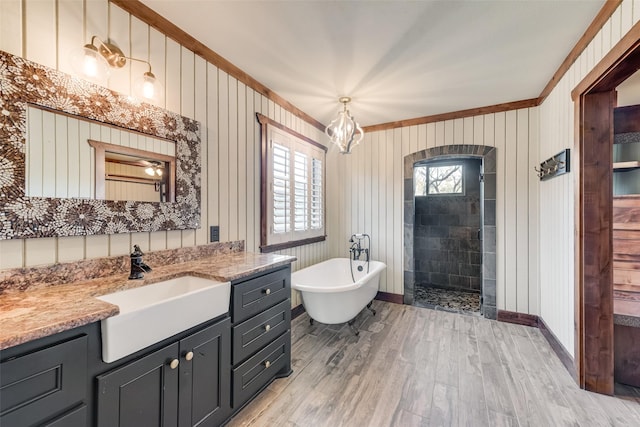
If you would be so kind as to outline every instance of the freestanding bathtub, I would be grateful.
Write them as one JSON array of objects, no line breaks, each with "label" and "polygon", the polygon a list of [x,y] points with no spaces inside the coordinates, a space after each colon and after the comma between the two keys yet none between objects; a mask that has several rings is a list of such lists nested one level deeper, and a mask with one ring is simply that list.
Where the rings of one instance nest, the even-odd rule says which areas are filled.
[{"label": "freestanding bathtub", "polygon": [[[369,273],[367,273],[367,261],[351,261],[355,283],[351,275],[350,262],[349,258],[333,258],[292,273],[292,288],[301,292],[304,307],[311,319],[327,324],[338,324],[350,321],[373,300],[378,291],[380,274],[387,267],[384,263],[376,261],[369,261]],[[362,267],[362,271],[358,271],[358,266]]]}]

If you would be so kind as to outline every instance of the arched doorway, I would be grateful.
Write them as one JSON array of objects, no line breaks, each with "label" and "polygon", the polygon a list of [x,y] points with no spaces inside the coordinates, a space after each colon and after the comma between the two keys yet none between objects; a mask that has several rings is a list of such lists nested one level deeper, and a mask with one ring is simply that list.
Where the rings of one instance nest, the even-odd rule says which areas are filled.
[{"label": "arched doorway", "polygon": [[497,318],[496,301],[496,218],[495,214],[496,196],[496,147],[473,145],[449,145],[430,148],[405,156],[404,161],[404,284],[404,304],[413,304],[416,279],[416,273],[414,257],[414,236],[415,214],[413,183],[413,172],[415,164],[431,160],[441,160],[461,158],[481,158],[485,185],[482,200],[485,212],[482,222],[483,235],[482,242],[482,286],[483,302],[482,313],[486,318],[493,319]]}]

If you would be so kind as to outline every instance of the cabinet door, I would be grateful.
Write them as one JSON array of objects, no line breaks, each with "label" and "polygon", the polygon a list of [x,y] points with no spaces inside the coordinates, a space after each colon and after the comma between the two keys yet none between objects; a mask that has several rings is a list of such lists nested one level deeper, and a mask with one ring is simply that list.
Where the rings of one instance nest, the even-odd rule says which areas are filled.
[{"label": "cabinet door", "polygon": [[179,352],[178,343],[174,343],[136,361],[97,377],[98,387],[98,427],[128,427],[153,426],[172,427],[177,425],[178,415],[178,385],[179,369],[170,367],[171,362],[177,359]]},{"label": "cabinet door", "polygon": [[87,336],[83,336],[10,359],[0,364],[0,426],[23,426],[38,425],[85,400],[87,395]]},{"label": "cabinet door", "polygon": [[230,415],[230,318],[221,321],[180,341],[180,390],[179,394],[180,404],[179,412],[180,416],[179,427],[203,426],[217,426]]}]

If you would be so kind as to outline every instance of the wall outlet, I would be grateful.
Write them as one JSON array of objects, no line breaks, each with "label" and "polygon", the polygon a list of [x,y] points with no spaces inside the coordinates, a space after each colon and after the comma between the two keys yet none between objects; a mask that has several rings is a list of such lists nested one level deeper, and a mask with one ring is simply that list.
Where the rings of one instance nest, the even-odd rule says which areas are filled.
[{"label": "wall outlet", "polygon": [[220,238],[219,231],[219,226],[210,226],[210,242],[218,242]]}]

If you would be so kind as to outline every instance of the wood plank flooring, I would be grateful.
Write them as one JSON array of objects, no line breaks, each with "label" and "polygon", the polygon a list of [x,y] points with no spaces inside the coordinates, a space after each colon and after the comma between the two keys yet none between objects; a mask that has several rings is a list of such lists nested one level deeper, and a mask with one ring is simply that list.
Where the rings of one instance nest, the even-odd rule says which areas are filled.
[{"label": "wood plank flooring", "polygon": [[228,426],[282,426],[299,427],[322,426],[403,426],[640,426],[640,397],[635,389],[619,386],[617,391],[628,396],[610,397],[580,390],[554,353],[538,329],[488,320],[478,317],[375,301],[376,317],[365,310],[357,318],[360,336],[355,336],[346,325],[310,324],[306,313],[294,320],[292,326],[292,363],[294,372],[290,377],[276,380],[230,422]]}]

